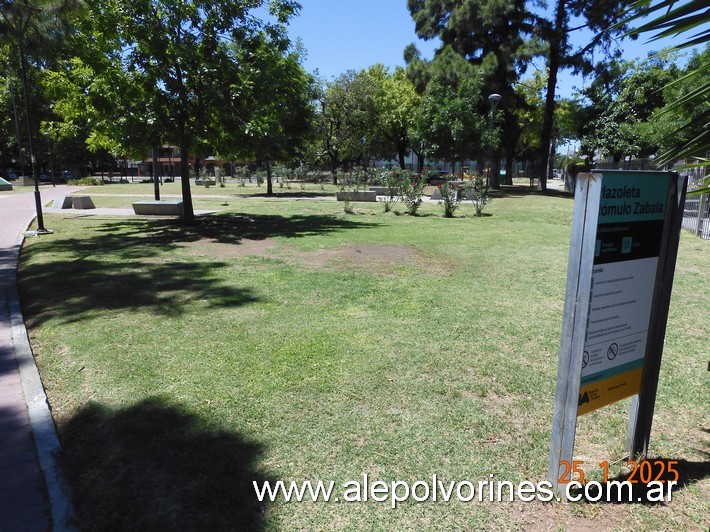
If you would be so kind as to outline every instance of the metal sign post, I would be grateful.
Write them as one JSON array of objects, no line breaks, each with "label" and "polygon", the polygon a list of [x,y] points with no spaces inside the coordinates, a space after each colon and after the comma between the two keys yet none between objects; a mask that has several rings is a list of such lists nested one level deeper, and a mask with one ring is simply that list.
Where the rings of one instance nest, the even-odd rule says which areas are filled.
[{"label": "metal sign post", "polygon": [[590,175],[580,175],[576,192],[554,414],[548,477],[559,495],[559,483],[570,481],[559,477],[566,471],[562,465],[572,463],[577,416],[639,393],[641,397],[633,402],[627,442],[633,454],[647,449],[677,250],[685,189],[684,181],[672,172],[601,171]]}]

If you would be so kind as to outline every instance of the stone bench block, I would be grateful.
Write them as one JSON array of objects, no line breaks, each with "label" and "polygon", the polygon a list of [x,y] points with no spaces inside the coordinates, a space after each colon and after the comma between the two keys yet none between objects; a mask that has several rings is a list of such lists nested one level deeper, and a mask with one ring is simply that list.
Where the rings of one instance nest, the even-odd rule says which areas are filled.
[{"label": "stone bench block", "polygon": [[136,215],[183,215],[184,211],[183,202],[182,200],[140,200],[132,204],[134,211]]},{"label": "stone bench block", "polygon": [[68,209],[73,207],[73,201],[72,197],[68,196],[61,196],[54,199],[52,203],[52,208],[61,209]]},{"label": "stone bench block", "polygon": [[89,196],[72,196],[71,198],[72,204],[73,209],[94,209],[95,205]]},{"label": "stone bench block", "polygon": [[[387,187],[370,187],[369,190],[374,192],[379,196],[390,196],[390,189]],[[398,189],[393,189],[393,192],[392,190],[394,196],[399,196],[400,194]]]},{"label": "stone bench block", "polygon": [[377,202],[377,197],[376,199],[377,194],[373,191],[342,191],[336,193],[336,197],[337,201],[342,201],[367,202]]}]

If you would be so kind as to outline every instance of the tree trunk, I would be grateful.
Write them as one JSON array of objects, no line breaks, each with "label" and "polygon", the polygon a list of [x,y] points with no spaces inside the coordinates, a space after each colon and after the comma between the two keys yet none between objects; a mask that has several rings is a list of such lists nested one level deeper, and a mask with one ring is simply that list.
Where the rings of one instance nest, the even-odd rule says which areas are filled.
[{"label": "tree trunk", "polygon": [[513,183],[514,151],[511,148],[506,151],[506,173],[505,180],[504,184],[508,185],[512,185]]},{"label": "tree trunk", "polygon": [[400,169],[404,170],[405,168],[405,150],[401,148],[398,151],[398,157]]},{"label": "tree trunk", "polygon": [[160,201],[160,191],[158,173],[158,149],[154,146],[151,151],[152,159],[153,186],[154,190],[154,197],[156,201]]},{"label": "tree trunk", "polygon": [[183,212],[183,220],[189,224],[193,224],[195,221],[193,205],[190,187],[189,160],[189,156],[190,140],[182,127],[179,142],[181,160],[180,164],[181,186],[184,214]]},{"label": "tree trunk", "polygon": [[538,167],[538,189],[544,191],[547,187],[547,173],[553,127],[554,127],[555,97],[555,91],[560,65],[560,60],[563,36],[558,32],[567,27],[566,20],[567,16],[565,0],[558,0],[555,13],[555,25],[550,41],[550,48],[548,62],[549,73],[546,94],[544,114],[539,155],[540,163]]},{"label": "tree trunk", "polygon": [[272,174],[270,161],[268,159],[265,163],[266,168],[267,180],[267,193],[266,191],[267,196],[272,196],[273,194]]}]

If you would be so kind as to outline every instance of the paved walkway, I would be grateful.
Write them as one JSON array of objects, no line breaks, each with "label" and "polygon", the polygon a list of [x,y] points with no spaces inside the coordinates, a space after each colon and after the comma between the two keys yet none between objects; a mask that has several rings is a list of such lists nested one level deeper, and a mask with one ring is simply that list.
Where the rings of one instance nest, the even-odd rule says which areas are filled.
[{"label": "paved walkway", "polygon": [[[18,303],[16,287],[16,269],[19,250],[18,237],[35,214],[34,191],[28,187],[29,192],[0,198],[0,530],[43,531],[52,529],[52,524],[66,508],[61,508],[66,501],[57,500],[57,471],[53,463],[51,443],[56,437],[44,394],[31,354]],[[81,187],[59,186],[41,189],[42,202],[76,191]],[[64,530],[64,524],[54,522],[54,530]]]}]

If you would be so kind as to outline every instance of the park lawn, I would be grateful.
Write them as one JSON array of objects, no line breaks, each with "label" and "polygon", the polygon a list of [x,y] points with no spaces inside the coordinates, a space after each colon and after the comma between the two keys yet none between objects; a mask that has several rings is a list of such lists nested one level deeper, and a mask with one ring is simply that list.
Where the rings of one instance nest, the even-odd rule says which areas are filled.
[{"label": "park lawn", "polygon": [[[95,207],[98,208],[110,208],[131,209],[134,202],[145,200],[153,200],[155,196],[147,195],[138,196],[116,195],[102,195],[92,194],[90,196]],[[236,206],[240,200],[234,197],[226,196],[222,198],[203,197],[196,194],[193,198],[193,208],[196,210],[207,210],[222,211],[231,206]],[[175,200],[180,198],[160,197],[164,200]],[[73,195],[85,196],[86,195],[83,191]],[[46,206],[51,206],[53,202],[48,202]]]},{"label": "park lawn", "polygon": [[[572,206],[569,197],[518,192],[495,199],[477,219],[470,204],[462,206],[455,219],[444,219],[437,204],[424,204],[418,217],[383,212],[379,204],[356,204],[355,215],[344,214],[342,203],[253,198],[231,201],[227,212],[207,217],[194,228],[163,220],[46,216],[55,234],[25,242],[19,273],[21,295],[33,347],[62,440],[64,470],[73,492],[81,528],[443,529],[584,527],[701,529],[707,526],[707,387],[708,243],[686,234],[682,236],[651,447],[652,456],[681,461],[683,485],[668,505],[406,502],[391,510],[389,503],[256,502],[251,480],[334,480],[337,487],[368,474],[370,481],[465,480],[545,480],[546,474]],[[592,478],[599,475],[598,462],[609,460],[614,475],[622,472],[628,400],[581,417],[575,454]]]},{"label": "park lawn", "polygon": [[[223,195],[227,196],[236,195],[240,196],[247,195],[266,195],[266,184],[259,185],[255,182],[245,182],[243,186],[236,180],[229,179],[224,187],[217,185],[206,187],[202,185],[196,185],[192,181],[190,187],[192,194],[196,196],[205,195]],[[111,183],[107,182],[103,185],[86,187],[80,192],[87,195],[96,194],[135,194],[153,196],[154,186],[152,182],[143,183],[137,182],[117,182]],[[274,181],[273,186],[274,194],[287,196],[294,195],[314,196],[333,195],[339,188],[328,183],[303,183],[303,187],[297,182],[279,184]],[[165,182],[159,186],[161,195],[168,195],[181,196],[181,182]]]}]

